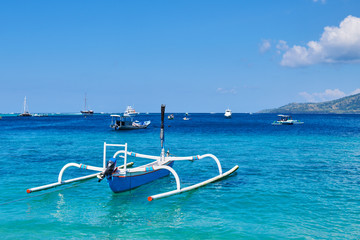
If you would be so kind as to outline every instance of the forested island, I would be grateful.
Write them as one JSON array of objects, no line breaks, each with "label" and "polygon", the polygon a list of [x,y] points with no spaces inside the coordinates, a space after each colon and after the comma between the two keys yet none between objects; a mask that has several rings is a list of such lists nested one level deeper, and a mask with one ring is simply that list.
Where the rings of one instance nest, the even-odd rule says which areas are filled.
[{"label": "forested island", "polygon": [[278,108],[262,110],[257,113],[271,113],[294,114],[302,114],[300,113],[309,114],[360,114],[360,93],[357,94],[330,101],[328,101],[317,103],[291,103]]}]

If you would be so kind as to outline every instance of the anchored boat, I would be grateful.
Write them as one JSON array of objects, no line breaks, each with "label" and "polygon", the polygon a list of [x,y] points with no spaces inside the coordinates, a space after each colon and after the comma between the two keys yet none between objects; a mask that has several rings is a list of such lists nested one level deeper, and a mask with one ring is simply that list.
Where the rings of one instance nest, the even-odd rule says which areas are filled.
[{"label": "anchored boat", "polygon": [[232,112],[229,108],[227,109],[226,110],[224,116],[226,118],[231,118],[232,116]]},{"label": "anchored boat", "polygon": [[85,97],[84,102],[85,100],[85,105],[84,110],[80,111],[83,115],[90,115],[94,114],[94,111],[92,110],[88,110],[87,107],[87,100],[86,95],[85,93]]},{"label": "anchored boat", "polygon": [[188,117],[190,115],[187,113],[185,113],[185,115],[183,119],[183,120],[187,120],[186,121],[191,119]]},{"label": "anchored boat", "polygon": [[297,120],[293,120],[292,117],[293,116],[287,115],[278,115],[279,119],[278,120],[273,122],[272,125],[290,125],[299,124],[303,124],[303,122]]},{"label": "anchored boat", "polygon": [[[177,194],[201,187],[212,182],[219,180],[233,173],[238,169],[238,165],[225,172],[223,172],[220,162],[216,156],[210,154],[182,157],[178,157],[170,156],[169,150],[166,154],[165,152],[164,143],[164,123],[165,105],[161,105],[161,129],[160,133],[161,145],[161,151],[159,156],[147,155],[128,151],[127,143],[123,144],[112,144],[104,143],[103,164],[102,168],[83,164],[71,163],[66,164],[61,170],[58,177],[58,182],[38,187],[28,189],[27,192],[29,193],[63,185],[69,183],[97,177],[99,178],[99,183],[102,179],[106,179],[111,190],[116,193],[126,191],[140,186],[166,176],[171,173],[174,177],[176,181],[176,190],[154,195],[148,197],[149,201]],[[205,158],[212,158],[216,163],[218,168],[219,174],[205,181],[186,187],[181,187],[180,179],[177,173],[173,168],[174,161],[198,161]],[[62,179],[64,171],[70,167],[76,167],[88,170],[95,171],[96,173],[81,177],[68,180],[64,180]],[[132,162],[128,163],[128,157],[142,158],[152,160],[150,163],[137,167],[130,167],[134,164]],[[117,147],[122,149],[115,152],[110,160],[106,163],[106,155],[108,147]],[[122,161],[124,163],[120,166],[116,165]]]},{"label": "anchored boat", "polygon": [[151,123],[151,121],[145,121],[141,122],[137,120],[134,120],[134,117],[139,114],[139,113],[134,110],[131,106],[127,106],[127,107],[124,113],[119,115],[110,115],[112,118],[110,127],[114,129],[115,130],[126,130],[143,129],[148,127]]},{"label": "anchored boat", "polygon": [[28,106],[26,101],[26,97],[25,95],[24,102],[23,113],[22,113],[17,116],[26,117],[31,117],[32,115],[32,113],[31,115],[28,109]]},{"label": "anchored boat", "polygon": [[127,106],[127,107],[124,113],[125,116],[134,116],[139,114],[139,113],[135,111],[135,109],[131,106]]},{"label": "anchored boat", "polygon": [[143,129],[148,127],[151,123],[151,121],[147,121],[141,122],[137,120],[134,120],[134,117],[130,115],[122,114],[124,115],[110,115],[112,118],[110,127],[114,129],[115,130],[126,130]]}]

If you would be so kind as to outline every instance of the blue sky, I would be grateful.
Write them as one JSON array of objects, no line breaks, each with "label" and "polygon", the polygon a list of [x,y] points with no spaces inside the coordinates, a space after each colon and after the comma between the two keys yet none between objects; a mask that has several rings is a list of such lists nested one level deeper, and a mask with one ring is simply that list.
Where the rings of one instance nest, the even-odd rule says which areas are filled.
[{"label": "blue sky", "polygon": [[291,102],[324,101],[360,92],[360,0],[312,0],[242,1],[238,0],[216,1],[209,0],[197,1],[90,1],[21,1],[13,0],[0,2],[0,112],[21,112],[23,99],[27,95],[30,112],[77,112],[83,109],[85,92],[90,106],[95,112],[123,112],[127,105],[134,105],[136,110],[142,112],[159,112],[161,102],[167,104],[167,112],[223,112],[228,106],[235,112],[252,112],[284,105]]}]

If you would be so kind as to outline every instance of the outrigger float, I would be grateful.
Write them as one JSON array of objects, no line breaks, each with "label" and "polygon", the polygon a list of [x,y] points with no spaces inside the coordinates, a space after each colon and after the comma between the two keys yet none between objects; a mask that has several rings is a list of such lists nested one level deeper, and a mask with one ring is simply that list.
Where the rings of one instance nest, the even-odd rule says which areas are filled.
[{"label": "outrigger float", "polygon": [[[211,154],[207,154],[194,156],[178,157],[170,156],[169,151],[165,154],[164,143],[164,123],[165,105],[161,105],[161,133],[160,131],[161,146],[162,150],[160,156],[154,156],[136,153],[128,151],[127,143],[123,144],[112,144],[104,143],[103,164],[102,168],[83,164],[71,163],[66,164],[61,170],[58,176],[58,181],[54,183],[33,188],[27,190],[28,193],[39,191],[71,183],[97,177],[99,178],[99,183],[102,179],[106,178],[110,188],[113,192],[118,193],[132,189],[166,176],[172,173],[176,181],[176,189],[171,191],[147,197],[149,201],[156,199],[162,198],[188,191],[201,187],[218,180],[227,177],[238,169],[238,165],[223,173],[221,164],[217,157]],[[212,158],[217,164],[219,175],[202,182],[182,188],[180,183],[180,179],[177,173],[173,168],[174,161],[185,161],[183,160],[197,161],[205,158]],[[70,167],[75,167],[88,170],[95,171],[96,173],[85,176],[67,180],[63,180],[64,171]],[[154,160],[153,162],[137,167],[132,167],[133,163],[127,161],[128,156],[139,158]],[[107,147],[119,147],[123,149],[117,151],[110,160],[106,163],[106,157]],[[116,165],[119,158],[123,158],[123,165],[117,167]]]}]

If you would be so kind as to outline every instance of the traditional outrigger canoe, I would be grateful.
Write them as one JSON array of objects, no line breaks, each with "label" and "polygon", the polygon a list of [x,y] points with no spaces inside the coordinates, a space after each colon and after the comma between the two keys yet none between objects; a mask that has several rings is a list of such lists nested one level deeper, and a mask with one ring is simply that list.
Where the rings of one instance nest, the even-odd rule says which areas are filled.
[{"label": "traditional outrigger canoe", "polygon": [[[98,177],[100,182],[102,179],[106,178],[109,186],[112,191],[116,193],[126,191],[140,186],[166,176],[172,173],[176,181],[176,189],[171,191],[147,197],[149,201],[173,195],[195,189],[228,176],[238,169],[238,165],[223,173],[221,164],[217,157],[211,154],[197,155],[195,156],[179,157],[170,156],[169,152],[165,153],[164,142],[164,122],[165,106],[161,105],[161,130],[160,134],[161,142],[161,152],[159,156],[146,155],[128,151],[127,143],[123,144],[112,144],[104,143],[103,164],[102,168],[83,164],[71,163],[66,164],[61,170],[58,177],[58,182],[38,187],[27,189],[28,193],[39,191],[66,184],[91,178]],[[187,160],[194,161],[200,160],[206,158],[212,158],[217,164],[219,175],[218,175],[207,180],[187,187],[181,188],[180,179],[177,173],[173,168],[174,162]],[[70,167],[76,167],[88,170],[95,171],[96,173],[81,177],[65,180],[62,179],[64,171]],[[130,167],[134,164],[128,161],[128,156],[153,160],[153,162],[137,167]],[[107,147],[120,147],[121,150],[116,151],[112,158],[106,163],[106,157]],[[117,167],[117,162],[120,158],[123,159],[123,165]]]}]

